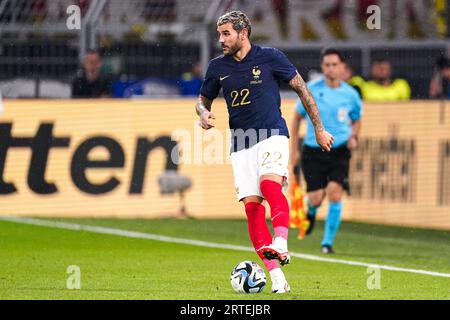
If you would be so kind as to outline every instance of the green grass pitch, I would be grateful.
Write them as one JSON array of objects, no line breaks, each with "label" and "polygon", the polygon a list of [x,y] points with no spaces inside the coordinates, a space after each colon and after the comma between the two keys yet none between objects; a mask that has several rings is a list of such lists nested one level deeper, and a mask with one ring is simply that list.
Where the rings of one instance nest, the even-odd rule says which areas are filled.
[{"label": "green grass pitch", "polygon": [[[367,284],[370,275],[366,267],[294,258],[291,264],[283,268],[292,290],[290,294],[278,295],[270,293],[270,279],[262,293],[250,295],[236,294],[230,286],[229,277],[232,268],[240,261],[253,260],[262,265],[255,253],[164,242],[159,241],[23,224],[0,220],[0,299],[218,299],[236,299],[240,300],[273,299],[450,299],[450,278],[405,272],[380,270],[380,289],[368,289]],[[336,253],[332,258],[446,273],[450,273],[450,232],[403,228],[343,222],[335,244]],[[58,221],[141,232],[220,243],[251,246],[245,220],[187,220],[168,219],[146,220],[82,219],[58,219]],[[318,222],[316,229],[312,235],[301,241],[296,239],[297,231],[291,229],[289,243],[290,251],[326,257],[319,252],[323,223]],[[81,290],[67,290],[66,282],[69,275],[66,268],[71,265],[79,266],[81,273]]]}]

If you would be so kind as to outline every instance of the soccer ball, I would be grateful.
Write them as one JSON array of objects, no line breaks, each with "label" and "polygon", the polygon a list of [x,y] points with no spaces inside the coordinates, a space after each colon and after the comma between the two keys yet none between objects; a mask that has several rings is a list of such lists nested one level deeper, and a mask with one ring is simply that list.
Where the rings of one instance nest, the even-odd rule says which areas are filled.
[{"label": "soccer ball", "polygon": [[266,276],[264,270],[256,263],[252,261],[243,261],[234,267],[231,273],[230,278],[231,285],[234,290],[238,293],[257,293],[261,292],[264,288],[266,284]]}]

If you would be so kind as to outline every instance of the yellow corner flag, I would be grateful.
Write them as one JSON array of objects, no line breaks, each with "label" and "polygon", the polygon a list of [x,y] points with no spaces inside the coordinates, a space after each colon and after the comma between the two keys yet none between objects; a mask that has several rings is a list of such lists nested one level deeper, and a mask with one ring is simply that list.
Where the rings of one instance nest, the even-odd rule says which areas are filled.
[{"label": "yellow corner flag", "polygon": [[306,217],[306,212],[304,204],[304,193],[299,184],[294,177],[291,184],[291,197],[290,220],[290,227],[299,229],[298,239],[300,240],[304,238],[306,230],[309,226],[309,222]]}]

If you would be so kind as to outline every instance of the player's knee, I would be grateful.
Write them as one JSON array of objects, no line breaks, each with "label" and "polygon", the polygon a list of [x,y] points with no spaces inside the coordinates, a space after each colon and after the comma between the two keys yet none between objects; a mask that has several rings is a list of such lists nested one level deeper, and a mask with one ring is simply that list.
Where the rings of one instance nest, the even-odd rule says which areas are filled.
[{"label": "player's knee", "polygon": [[253,195],[255,196],[248,196],[241,199],[241,200],[245,207],[246,204],[254,202],[253,203],[261,204],[263,202],[263,198],[259,196]]},{"label": "player's knee", "polygon": [[331,181],[327,192],[328,196],[328,200],[331,202],[337,202],[341,201],[343,196],[344,190],[342,186],[341,185]]},{"label": "player's knee", "polygon": [[344,192],[340,190],[336,190],[328,193],[328,198],[329,202],[340,202],[342,199],[343,193]]},{"label": "player's knee", "polygon": [[325,193],[323,189],[321,190],[315,191],[311,193],[308,194],[309,203],[314,207],[320,207],[325,197]]},{"label": "player's knee", "polygon": [[261,176],[260,180],[260,184],[267,180],[269,181],[273,181],[281,185],[282,185],[285,178],[282,176],[274,174],[265,174]]}]

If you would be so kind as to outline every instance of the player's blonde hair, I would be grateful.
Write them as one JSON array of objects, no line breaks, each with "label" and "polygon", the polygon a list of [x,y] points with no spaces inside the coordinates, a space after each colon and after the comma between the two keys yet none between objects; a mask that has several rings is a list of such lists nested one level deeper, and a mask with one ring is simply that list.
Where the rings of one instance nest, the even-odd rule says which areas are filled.
[{"label": "player's blonde hair", "polygon": [[245,27],[248,31],[248,36],[250,39],[251,29],[251,24],[249,19],[247,15],[240,11],[231,11],[221,16],[217,21],[217,26],[219,26],[223,25],[227,23],[231,23],[234,30],[236,30],[239,34]]}]

